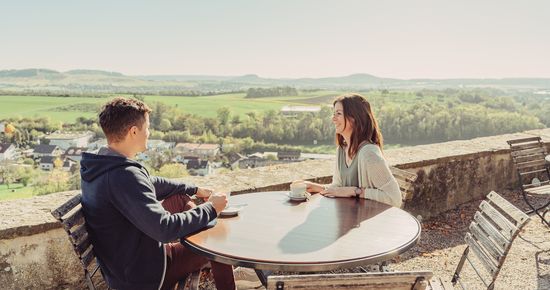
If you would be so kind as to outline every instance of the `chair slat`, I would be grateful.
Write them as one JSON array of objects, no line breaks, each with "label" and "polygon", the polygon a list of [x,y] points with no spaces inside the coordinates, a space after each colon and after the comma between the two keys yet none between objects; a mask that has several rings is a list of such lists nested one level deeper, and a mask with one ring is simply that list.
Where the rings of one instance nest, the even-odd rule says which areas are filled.
[{"label": "chair slat", "polygon": [[509,240],[511,240],[518,228],[514,225],[506,218],[492,206],[486,201],[482,201],[480,205],[482,212],[486,215],[499,227],[500,227],[500,231],[503,235],[505,237]]},{"label": "chair slat", "polygon": [[512,151],[510,155],[514,158],[520,159],[518,158],[527,158],[532,156],[536,157],[540,156],[544,156],[545,151],[544,148],[540,147],[538,148],[528,149],[524,150]]},{"label": "chair slat", "polygon": [[95,257],[95,255],[93,251],[93,247],[91,248],[89,248],[81,257],[81,261],[85,268],[86,268],[91,264]]},{"label": "chair slat", "polygon": [[537,142],[535,143],[530,143],[519,145],[513,145],[511,148],[511,150],[517,151],[518,150],[523,150],[536,148],[541,147],[542,144]]},{"label": "chair slat", "polygon": [[541,181],[537,184],[527,184],[523,185],[524,190],[525,189],[528,189],[533,187],[537,188],[542,186],[540,185],[549,184],[550,184],[550,180],[543,180],[545,181]]},{"label": "chair slat", "polygon": [[62,217],[78,205],[81,201],[81,193],[79,193],[73,197],[53,211],[51,213],[57,220],[61,221]]},{"label": "chair slat", "polygon": [[417,177],[418,177],[417,174],[401,169],[397,168],[392,166],[391,168],[390,166],[390,170],[392,174],[395,177],[408,182],[412,182],[416,181]]},{"label": "chair slat", "polygon": [[491,191],[487,196],[488,199],[497,206],[504,212],[514,219],[516,225],[521,225],[529,220],[529,216],[527,215],[495,192]]},{"label": "chair slat", "polygon": [[71,228],[77,225],[85,223],[84,222],[84,217],[82,209],[79,209],[67,218],[66,219],[61,221],[66,231],[70,231]]},{"label": "chair slat", "polygon": [[277,288],[277,284],[284,283],[284,289],[370,289],[405,289],[410,290],[418,281],[417,289],[425,289],[429,281],[432,277],[432,273],[425,271],[420,271],[416,272],[394,272],[372,273],[355,273],[333,274],[290,275],[284,276],[268,276],[267,289],[273,290]]},{"label": "chair slat", "polygon": [[402,196],[402,200],[406,201],[412,198],[413,193],[412,186],[416,180],[418,176],[414,173],[391,166],[390,170],[392,174],[398,183]]},{"label": "chair slat", "polygon": [[543,185],[545,186],[534,187],[536,188],[523,189],[527,192],[531,194],[540,194],[538,195],[546,194],[550,194],[550,185]]},{"label": "chair slat", "polygon": [[473,252],[474,252],[478,259],[488,272],[492,275],[497,272],[497,265],[494,264],[494,262],[487,254],[482,248],[472,237],[470,233],[466,233],[465,240],[468,245]]},{"label": "chair slat", "polygon": [[74,244],[74,248],[77,253],[79,256],[79,257],[91,247],[91,243],[89,237],[87,237],[80,242],[81,243]]},{"label": "chair slat", "polygon": [[539,136],[535,137],[521,138],[519,139],[509,140],[506,142],[510,145],[521,143],[533,142],[537,142],[541,140],[541,137],[537,137]]},{"label": "chair slat", "polygon": [[495,243],[497,245],[504,251],[507,249],[510,242],[510,240],[503,236],[498,229],[491,224],[480,212],[476,212],[474,216],[474,220],[481,229],[489,235],[489,236]]},{"label": "chair slat", "polygon": [[504,250],[499,247],[501,246],[496,245],[481,229],[475,222],[472,222],[469,227],[471,233],[475,240],[477,240],[479,244],[481,244],[486,252],[493,258],[496,265],[498,265],[502,259]]},{"label": "chair slat", "polygon": [[408,182],[403,180],[397,179],[398,184],[401,191],[404,192],[409,192],[411,189],[411,183]]},{"label": "chair slat", "polygon": [[524,170],[524,169],[536,167],[542,167],[546,166],[546,160],[543,158],[539,159],[522,162],[518,162],[516,165],[516,168]]},{"label": "chair slat", "polygon": [[[532,170],[533,171],[520,172],[519,174],[523,176],[524,175],[532,174],[536,173],[545,172],[548,170],[545,168],[544,169]],[[520,171],[519,169],[518,171]]]},{"label": "chair slat", "polygon": [[83,237],[87,236],[88,233],[87,232],[85,224],[84,223],[76,227],[76,229],[72,231],[70,231],[69,235],[73,243],[75,243],[75,244],[82,240]]}]

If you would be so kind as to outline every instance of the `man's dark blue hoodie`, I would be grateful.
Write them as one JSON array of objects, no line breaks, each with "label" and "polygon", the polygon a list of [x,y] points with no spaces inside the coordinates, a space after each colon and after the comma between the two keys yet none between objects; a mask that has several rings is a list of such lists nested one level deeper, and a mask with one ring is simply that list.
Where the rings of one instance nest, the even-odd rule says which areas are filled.
[{"label": "man's dark blue hoodie", "polygon": [[174,194],[193,195],[198,188],[162,178],[150,176],[147,170],[139,163],[126,158],[107,148],[102,148],[98,155],[84,152],[81,162],[82,192],[82,205],[90,237],[102,271],[109,286],[116,289],[158,289],[163,281],[166,267],[166,257],[163,243],[170,242],[206,227],[217,215],[211,203],[205,203],[185,212],[170,215],[162,206],[160,201]]}]

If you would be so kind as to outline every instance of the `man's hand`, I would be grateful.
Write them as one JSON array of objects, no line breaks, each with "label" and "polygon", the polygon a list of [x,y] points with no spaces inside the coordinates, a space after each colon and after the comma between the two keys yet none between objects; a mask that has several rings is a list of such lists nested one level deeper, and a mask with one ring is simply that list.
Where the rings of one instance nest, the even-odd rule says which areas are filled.
[{"label": "man's hand", "polygon": [[218,215],[220,214],[220,212],[224,210],[227,204],[227,195],[224,193],[218,193],[211,196],[210,196],[209,200],[213,205]]},{"label": "man's hand", "polygon": [[208,201],[213,192],[214,191],[208,188],[204,188],[200,187],[197,190],[196,195],[198,198],[202,198],[204,201]]}]

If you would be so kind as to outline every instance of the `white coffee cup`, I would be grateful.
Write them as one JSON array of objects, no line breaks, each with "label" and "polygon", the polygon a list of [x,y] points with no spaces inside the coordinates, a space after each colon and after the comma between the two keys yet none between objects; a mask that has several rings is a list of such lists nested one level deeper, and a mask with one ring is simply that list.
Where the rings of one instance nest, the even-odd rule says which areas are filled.
[{"label": "white coffee cup", "polygon": [[296,181],[298,182],[292,182],[290,185],[290,195],[293,197],[298,198],[305,197],[306,193],[306,189],[307,187],[305,183],[300,181]]}]

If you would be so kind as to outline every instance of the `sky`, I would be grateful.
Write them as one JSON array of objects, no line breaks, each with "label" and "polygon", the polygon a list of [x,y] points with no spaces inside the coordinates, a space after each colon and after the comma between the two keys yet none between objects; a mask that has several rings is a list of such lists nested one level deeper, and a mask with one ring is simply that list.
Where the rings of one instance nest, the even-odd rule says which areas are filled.
[{"label": "sky", "polygon": [[47,68],[62,71],[74,69],[96,69],[119,72],[129,75],[234,75],[256,74],[262,77],[285,78],[341,76],[357,73],[367,73],[381,77],[404,78],[461,78],[550,77],[550,1],[544,0],[413,0],[357,0],[272,0],[203,0],[199,1],[173,0],[153,1],[129,0],[49,0],[0,0],[0,69]]}]

